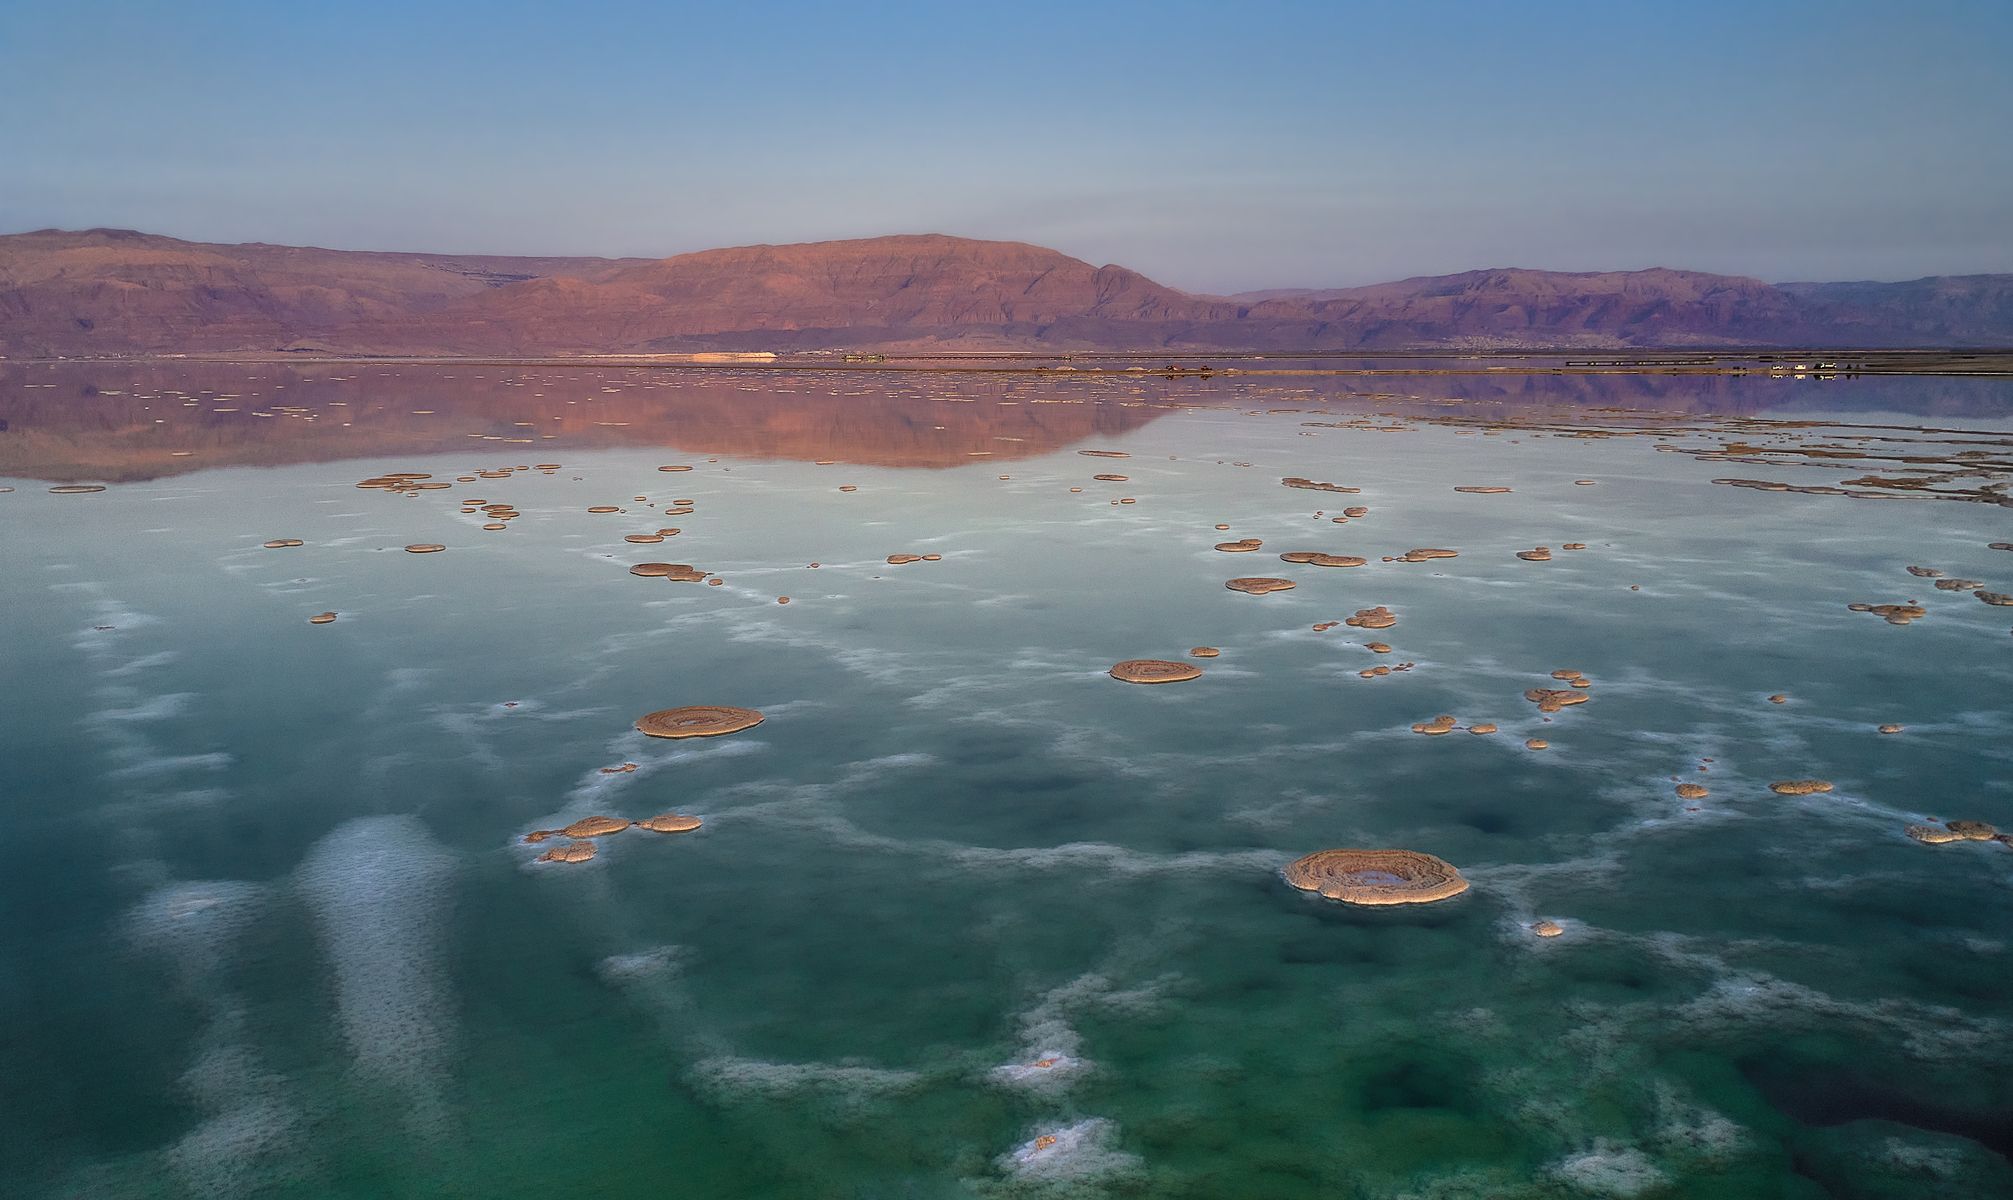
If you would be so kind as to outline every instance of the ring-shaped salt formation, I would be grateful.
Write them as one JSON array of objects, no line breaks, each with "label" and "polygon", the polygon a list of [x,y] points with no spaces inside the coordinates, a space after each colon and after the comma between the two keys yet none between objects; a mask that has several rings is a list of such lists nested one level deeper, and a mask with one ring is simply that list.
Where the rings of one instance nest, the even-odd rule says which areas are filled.
[{"label": "ring-shaped salt formation", "polygon": [[56,495],[88,494],[104,492],[108,489],[102,485],[60,485],[49,488],[49,493]]},{"label": "ring-shaped salt formation", "polygon": [[709,737],[734,733],[754,727],[764,720],[763,714],[753,709],[728,706],[686,706],[653,712],[637,720],[634,727],[648,736],[670,738]]},{"label": "ring-shaped salt formation", "polygon": [[1430,903],[1448,899],[1468,890],[1469,885],[1456,868],[1431,854],[1408,850],[1329,849],[1308,854],[1282,868],[1282,876],[1291,886],[1348,904],[1363,906],[1383,906]]},{"label": "ring-shaped salt formation", "polygon": [[1116,664],[1108,671],[1112,677],[1124,682],[1139,684],[1161,684],[1185,681],[1200,677],[1203,673],[1201,668],[1185,663],[1163,660],[1127,660]]},{"label": "ring-shaped salt formation", "polygon": [[1241,577],[1228,580],[1225,585],[1228,589],[1255,595],[1263,595],[1267,593],[1292,589],[1296,586],[1293,581],[1270,577]]}]

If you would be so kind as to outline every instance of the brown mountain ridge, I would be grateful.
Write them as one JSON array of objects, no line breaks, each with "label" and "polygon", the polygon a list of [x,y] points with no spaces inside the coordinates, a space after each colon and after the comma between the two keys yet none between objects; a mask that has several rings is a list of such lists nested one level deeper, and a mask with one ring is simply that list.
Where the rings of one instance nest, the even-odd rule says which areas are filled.
[{"label": "brown mountain ridge", "polygon": [[1181,292],[1118,265],[1097,266],[1039,246],[929,234],[708,250],[659,260],[441,255],[197,243],[130,231],[100,229],[0,235],[0,353],[15,358],[293,350],[406,355],[556,355],[734,349],[1014,348],[1144,350],[1365,350],[1411,348],[1552,348],[2013,345],[2013,275],[1937,277],[1903,283],[1766,283],[1755,279],[1667,269],[1575,273],[1503,268],[1342,289],[1289,289],[1222,298]]}]

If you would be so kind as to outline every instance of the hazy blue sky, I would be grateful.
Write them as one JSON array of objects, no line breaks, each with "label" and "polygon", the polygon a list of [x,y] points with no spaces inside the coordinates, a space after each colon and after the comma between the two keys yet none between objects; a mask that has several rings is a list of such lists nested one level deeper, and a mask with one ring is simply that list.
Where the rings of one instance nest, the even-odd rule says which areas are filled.
[{"label": "hazy blue sky", "polygon": [[1480,2],[864,4],[453,2],[241,3],[0,0],[0,231],[116,224],[204,240],[310,243],[347,248],[660,255],[713,246],[925,231],[1034,241],[1200,291],[1353,283],[1503,264],[1578,269],[1673,265],[1786,279],[1888,278],[2013,269],[2013,0]]}]

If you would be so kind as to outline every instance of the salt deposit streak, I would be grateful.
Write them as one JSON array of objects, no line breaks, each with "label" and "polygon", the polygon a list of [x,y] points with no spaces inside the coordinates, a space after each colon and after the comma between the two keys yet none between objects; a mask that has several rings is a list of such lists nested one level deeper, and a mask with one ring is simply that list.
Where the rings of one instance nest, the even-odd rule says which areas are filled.
[{"label": "salt deposit streak", "polygon": [[1639,1195],[1668,1182],[1668,1177],[1640,1150],[1603,1139],[1594,1148],[1555,1163],[1546,1172],[1548,1176],[1574,1189],[1591,1195],[1627,1198]]},{"label": "salt deposit streak", "polygon": [[1070,1125],[1047,1129],[1000,1158],[998,1164],[1002,1170],[1018,1179],[1045,1181],[1081,1180],[1122,1174],[1137,1169],[1141,1161],[1137,1156],[1115,1148],[1116,1126],[1104,1118],[1089,1118]]},{"label": "salt deposit streak", "polygon": [[311,850],[296,875],[301,895],[313,915],[334,979],[338,1021],[359,1071],[406,1091],[416,1103],[438,1103],[437,1089],[451,1037],[451,1001],[441,967],[441,938],[453,861],[414,816],[377,816],[350,821],[324,836]]},{"label": "salt deposit streak", "polygon": [[693,1066],[694,1081],[715,1091],[775,1098],[809,1092],[833,1094],[855,1099],[907,1090],[922,1082],[923,1076],[917,1072],[857,1065],[818,1063],[781,1063],[740,1057],[723,1056],[704,1059]]},{"label": "salt deposit streak", "polygon": [[1003,1064],[990,1070],[988,1077],[999,1085],[1039,1091],[1060,1091],[1076,1077],[1091,1069],[1087,1061],[1053,1048],[1037,1048],[1027,1061]]}]

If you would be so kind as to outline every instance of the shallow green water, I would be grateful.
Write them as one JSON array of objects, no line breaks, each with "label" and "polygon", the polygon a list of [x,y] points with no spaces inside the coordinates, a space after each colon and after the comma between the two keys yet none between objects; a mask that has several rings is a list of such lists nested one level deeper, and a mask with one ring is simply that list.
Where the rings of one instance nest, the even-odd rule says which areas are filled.
[{"label": "shallow green water", "polygon": [[[1152,398],[1227,406],[1119,411],[1137,400],[1057,393],[1112,412],[958,466],[875,466],[854,440],[829,465],[719,449],[719,436],[652,446],[545,443],[195,472],[55,496],[26,469],[0,498],[1,792],[12,839],[0,939],[1,1118],[16,1195],[233,1196],[1985,1196],[2013,1194],[2013,852],[1996,842],[1920,845],[1903,830],[1933,817],[2013,824],[2013,612],[1907,574],[1910,563],[2013,591],[2013,509],[1971,502],[1885,503],[1712,486],[1723,475],[1785,476],[1653,449],[1700,436],[1582,438],[1401,420],[1402,433],[1304,424],[1392,406],[1257,387]],[[1329,846],[1413,847],[1457,863],[1474,887],[1443,906],[1369,914],[1295,894],[1276,874],[1292,857]],[[670,810],[704,818],[690,835],[618,834],[587,864],[538,864],[521,835],[597,812],[639,818]],[[637,715],[676,704],[746,704],[768,719],[740,735],[672,744],[634,733]],[[989,422],[1045,386],[892,382],[916,431],[964,398]],[[352,486],[384,470],[454,475],[530,460],[564,465],[407,497]],[[1221,646],[1192,683],[1127,687],[1108,667]],[[1910,380],[1831,384],[1818,410],[1908,412]],[[1521,694],[1569,667],[1592,679],[1591,701],[1546,719]],[[718,588],[629,576],[641,560],[687,561],[725,578]],[[1383,657],[1339,619],[1376,604],[1399,613]],[[2003,431],[2013,390],[1976,382],[1959,405]],[[514,503],[524,514],[499,533],[457,509],[462,496]],[[1901,628],[1845,606],[1908,599],[1930,612]],[[1409,727],[1442,712],[1501,732],[1421,737]],[[1280,563],[1298,548],[1368,556],[1355,570]],[[1222,586],[1252,573],[1295,579],[1295,590],[1259,597]],[[1360,487],[1349,497],[1280,487],[1289,474]],[[1381,563],[1419,545],[1458,548],[1450,561]],[[1784,798],[1767,784],[1813,776],[1833,792]],[[1826,485],[1866,471],[1851,461],[1789,478]],[[389,409],[421,407],[431,384],[406,378]],[[670,524],[684,532],[656,546],[621,537]],[[1254,555],[1210,548],[1237,536],[1265,540]]]}]

